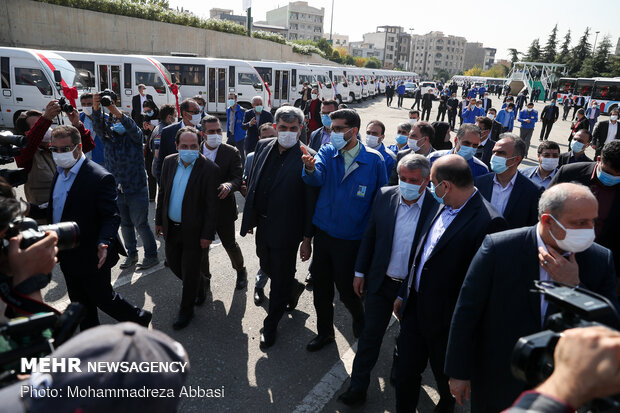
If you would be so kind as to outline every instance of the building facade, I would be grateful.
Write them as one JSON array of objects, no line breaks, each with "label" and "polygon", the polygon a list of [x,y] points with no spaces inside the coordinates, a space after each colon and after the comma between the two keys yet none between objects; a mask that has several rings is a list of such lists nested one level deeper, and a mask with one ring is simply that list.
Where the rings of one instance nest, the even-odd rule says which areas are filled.
[{"label": "building facade", "polygon": [[464,70],[468,70],[477,65],[483,70],[488,70],[494,65],[496,49],[492,48],[484,47],[482,43],[472,42],[466,43],[464,63]]},{"label": "building facade", "polygon": [[212,8],[214,9],[210,9],[210,18],[222,20],[227,20],[235,22],[239,24],[247,27],[247,16],[243,15],[234,15],[232,10],[216,8]]},{"label": "building facade", "polygon": [[366,43],[361,41],[359,42],[349,42],[349,48],[350,54],[354,57],[370,58],[371,57],[377,58],[378,60],[383,61],[384,55],[384,49],[377,49],[373,43]]},{"label": "building facade", "polygon": [[362,43],[372,45],[374,49],[383,51],[383,59],[382,57],[383,68],[390,69],[399,68],[404,70],[408,70],[410,66],[411,44],[411,35],[405,32],[403,28],[399,26],[378,26],[376,32],[363,34],[364,41]]},{"label": "building facade", "polygon": [[[340,47],[349,48],[350,41],[349,40],[349,36],[347,35],[343,35],[336,33],[331,34],[332,40],[332,47]],[[330,33],[323,33],[323,37],[327,40],[331,39],[330,38]]]},{"label": "building facade", "polygon": [[434,31],[423,35],[412,35],[410,70],[419,73],[421,76],[431,78],[437,75],[439,71],[443,70],[453,74],[463,71],[465,54],[466,40],[464,37],[448,35],[438,31]]},{"label": "building facade", "polygon": [[288,40],[306,40],[319,41],[323,36],[324,8],[315,8],[308,5],[308,2],[302,1],[291,2],[287,5],[266,12],[266,24],[272,26],[282,26],[288,28]]}]

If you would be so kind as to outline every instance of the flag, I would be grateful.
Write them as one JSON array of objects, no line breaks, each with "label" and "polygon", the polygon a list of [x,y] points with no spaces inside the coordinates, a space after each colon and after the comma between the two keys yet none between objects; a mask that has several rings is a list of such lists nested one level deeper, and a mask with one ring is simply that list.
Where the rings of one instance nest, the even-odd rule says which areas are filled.
[{"label": "flag", "polygon": [[251,7],[251,0],[242,0],[243,8],[244,11],[248,11],[246,10]]}]

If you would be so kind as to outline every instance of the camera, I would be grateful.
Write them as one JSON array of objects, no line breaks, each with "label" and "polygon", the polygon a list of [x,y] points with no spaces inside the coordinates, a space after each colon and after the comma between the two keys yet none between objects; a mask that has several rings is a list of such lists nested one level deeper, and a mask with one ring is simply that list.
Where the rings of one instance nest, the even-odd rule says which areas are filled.
[{"label": "camera", "polygon": [[[0,134],[0,166],[14,162],[14,156],[19,155],[21,151],[21,149],[27,145],[27,140],[25,136],[12,134],[10,131],[2,131]],[[26,183],[28,174],[25,169],[21,168],[16,169],[0,169],[0,176],[6,179],[9,184],[15,187]]]},{"label": "camera", "polygon": [[72,113],[75,109],[70,103],[68,103],[65,97],[61,97],[58,101],[62,111],[68,114]]},{"label": "camera", "polygon": [[[571,287],[554,281],[535,281],[536,290],[533,292],[542,294],[549,303],[559,309],[559,313],[554,314],[548,318],[546,324],[547,330],[520,338],[513,350],[511,364],[512,373],[518,379],[532,386],[538,385],[549,377],[554,371],[554,351],[563,331],[572,328],[598,326],[605,326],[593,320],[606,320],[615,318],[617,323],[618,316],[613,306],[607,298],[580,287]],[[604,399],[596,399],[592,401],[590,407],[595,411],[606,411],[612,408],[616,409],[620,408],[620,394]]]},{"label": "camera", "polygon": [[109,89],[105,89],[105,90],[99,93],[100,100],[102,106],[107,107],[111,105],[112,103],[116,102],[118,98],[116,94],[116,93]]},{"label": "camera", "polygon": [[20,245],[20,249],[25,249],[44,238],[46,231],[54,231],[58,236],[58,241],[57,246],[59,251],[73,249],[79,245],[79,227],[76,222],[62,222],[52,225],[38,226],[37,222],[31,218],[15,217],[10,224],[6,234],[6,238],[2,240],[3,244],[3,248],[8,249],[8,239],[19,234],[23,235]]}]

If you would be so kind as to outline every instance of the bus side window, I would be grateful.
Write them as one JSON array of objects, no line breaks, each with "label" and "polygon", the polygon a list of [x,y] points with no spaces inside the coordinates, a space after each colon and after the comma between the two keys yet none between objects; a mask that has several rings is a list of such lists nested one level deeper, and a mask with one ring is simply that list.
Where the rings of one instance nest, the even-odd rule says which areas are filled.
[{"label": "bus side window", "polygon": [[52,87],[48,81],[44,74],[40,69],[22,68],[15,68],[15,80],[17,85],[36,86],[43,95],[52,95]]},{"label": "bus side window", "polygon": [[1,57],[0,61],[1,81],[1,87],[4,89],[10,89],[10,76],[9,57]]}]

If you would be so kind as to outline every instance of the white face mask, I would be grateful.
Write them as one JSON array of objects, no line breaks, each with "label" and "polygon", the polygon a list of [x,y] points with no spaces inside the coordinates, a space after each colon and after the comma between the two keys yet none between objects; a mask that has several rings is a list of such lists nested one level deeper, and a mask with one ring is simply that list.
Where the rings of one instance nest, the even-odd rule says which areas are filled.
[{"label": "white face mask", "polygon": [[92,115],[93,108],[91,107],[83,107],[82,110],[85,114],[85,115],[90,116]]},{"label": "white face mask", "polygon": [[559,163],[559,158],[542,158],[540,164],[542,169],[548,171],[552,171],[556,169]]},{"label": "white face mask", "polygon": [[415,139],[409,138],[408,141],[408,147],[413,150],[412,151],[416,152],[420,150],[422,148],[417,145],[418,141]]},{"label": "white face mask", "polygon": [[314,93],[312,93],[311,96],[313,100],[316,100],[318,98],[318,94]]},{"label": "white face mask", "polygon": [[550,215],[559,226],[564,230],[566,234],[564,240],[558,240],[550,230],[551,236],[555,241],[560,249],[569,252],[576,253],[584,251],[590,247],[594,241],[595,237],[595,233],[594,228],[580,229],[567,229],[554,217]]},{"label": "white face mask", "polygon": [[292,147],[296,144],[297,140],[297,132],[285,131],[282,131],[278,132],[278,144],[287,149]]},{"label": "white face mask", "polygon": [[610,118],[612,121],[617,121],[618,117],[618,115],[611,115]]},{"label": "white face mask", "polygon": [[213,148],[217,148],[221,144],[223,139],[222,135],[216,134],[208,134],[206,138],[206,143],[209,147]]},{"label": "white face mask", "polygon": [[409,123],[412,125],[413,125],[418,122],[418,119],[409,119]]},{"label": "white face mask", "polygon": [[372,148],[374,148],[378,146],[379,144],[379,137],[372,135],[368,135],[367,133],[366,138],[366,145]]},{"label": "white face mask", "polygon": [[494,120],[495,116],[494,114],[490,113],[487,114],[487,118],[488,118],[492,120]]},{"label": "white face mask", "polygon": [[191,120],[192,125],[196,126],[200,124],[201,116],[201,114],[200,113],[192,115]]},{"label": "white face mask", "polygon": [[60,153],[52,152],[53,159],[57,166],[65,169],[69,169],[77,163],[78,159],[74,159],[74,153],[77,148],[77,145],[72,152],[68,152]]}]

